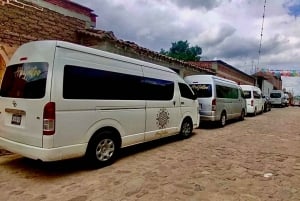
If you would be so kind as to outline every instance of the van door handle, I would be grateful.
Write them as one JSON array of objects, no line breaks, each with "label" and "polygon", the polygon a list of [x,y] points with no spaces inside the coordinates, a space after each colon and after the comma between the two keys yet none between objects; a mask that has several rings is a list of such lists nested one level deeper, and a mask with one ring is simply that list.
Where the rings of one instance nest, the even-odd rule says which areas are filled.
[{"label": "van door handle", "polygon": [[184,102],[181,102],[181,105],[184,105]]},{"label": "van door handle", "polygon": [[176,101],[173,101],[173,105],[175,106],[176,105]]}]

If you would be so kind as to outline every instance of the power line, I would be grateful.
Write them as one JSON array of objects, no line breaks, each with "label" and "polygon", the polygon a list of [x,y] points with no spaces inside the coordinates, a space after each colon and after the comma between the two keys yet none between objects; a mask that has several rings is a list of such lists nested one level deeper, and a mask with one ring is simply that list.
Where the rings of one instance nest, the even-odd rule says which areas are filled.
[{"label": "power line", "polygon": [[266,6],[266,0],[264,2],[263,14],[262,19],[261,33],[260,36],[260,40],[258,54],[258,61],[257,66],[259,65],[260,59],[261,50],[262,44],[263,33],[264,25],[265,12]]}]

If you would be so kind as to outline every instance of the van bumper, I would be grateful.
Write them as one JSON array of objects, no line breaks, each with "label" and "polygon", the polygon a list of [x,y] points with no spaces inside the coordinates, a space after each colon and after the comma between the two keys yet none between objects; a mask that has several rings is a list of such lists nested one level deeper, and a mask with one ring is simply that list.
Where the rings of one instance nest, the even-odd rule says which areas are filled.
[{"label": "van bumper", "polygon": [[205,121],[219,121],[220,119],[220,117],[218,116],[216,116],[216,112],[214,111],[201,111],[200,114],[200,118],[202,122],[202,120]]},{"label": "van bumper", "polygon": [[252,106],[248,106],[247,109],[247,113],[249,114],[253,114],[255,110],[256,109]]},{"label": "van bumper", "polygon": [[87,144],[80,144],[55,148],[48,148],[48,149],[24,144],[16,142],[0,137],[0,147],[8,151],[22,155],[22,156],[36,160],[47,161],[55,161],[73,158],[81,157],[85,155]]}]

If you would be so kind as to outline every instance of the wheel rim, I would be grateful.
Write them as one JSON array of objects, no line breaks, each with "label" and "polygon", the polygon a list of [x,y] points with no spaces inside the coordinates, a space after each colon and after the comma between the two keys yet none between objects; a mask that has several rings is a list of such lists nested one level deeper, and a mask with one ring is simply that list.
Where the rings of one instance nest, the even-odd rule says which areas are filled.
[{"label": "wheel rim", "polygon": [[104,139],[100,141],[96,148],[96,156],[98,160],[102,161],[106,161],[110,159],[113,155],[115,150],[115,145],[113,140],[109,139]]},{"label": "wheel rim", "polygon": [[181,130],[182,135],[187,136],[191,133],[192,130],[191,127],[190,123],[186,121],[183,125],[182,128],[182,132]]}]

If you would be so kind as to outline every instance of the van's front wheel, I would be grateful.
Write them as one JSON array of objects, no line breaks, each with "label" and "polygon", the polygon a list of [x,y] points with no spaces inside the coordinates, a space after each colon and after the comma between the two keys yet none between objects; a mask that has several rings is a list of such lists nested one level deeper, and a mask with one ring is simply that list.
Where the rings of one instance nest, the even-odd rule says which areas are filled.
[{"label": "van's front wheel", "polygon": [[185,119],[182,124],[181,127],[180,133],[180,137],[184,139],[188,138],[192,134],[193,126],[192,121],[188,119]]},{"label": "van's front wheel", "polygon": [[115,161],[119,148],[119,144],[116,137],[114,136],[112,132],[108,131],[103,131],[99,133],[98,133],[94,136],[91,139],[88,146],[87,150],[86,157],[91,166],[96,168],[110,165]]}]

